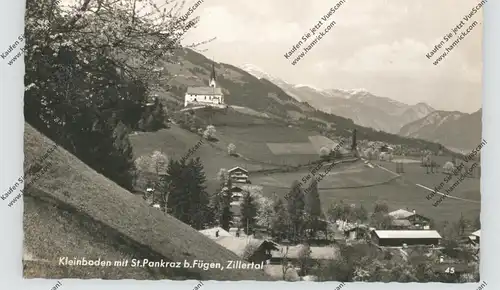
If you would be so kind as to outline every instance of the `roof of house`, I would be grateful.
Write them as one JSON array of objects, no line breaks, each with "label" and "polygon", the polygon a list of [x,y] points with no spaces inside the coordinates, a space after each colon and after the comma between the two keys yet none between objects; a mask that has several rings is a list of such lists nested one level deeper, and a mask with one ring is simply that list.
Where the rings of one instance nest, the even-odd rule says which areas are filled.
[{"label": "roof of house", "polygon": [[212,239],[216,239],[216,232],[219,231],[219,237],[229,236],[233,236],[230,233],[220,227],[216,227],[212,228],[201,230],[199,232],[208,237]]},{"label": "roof of house", "polygon": [[268,240],[264,240],[247,237],[236,237],[231,235],[229,236],[219,237],[218,239],[214,239],[216,243],[224,247],[234,253],[240,257],[242,257],[248,244],[254,243],[258,249],[262,244],[266,243],[273,248],[278,249],[278,244]]},{"label": "roof of house", "polygon": [[473,232],[471,235],[475,236],[480,237],[480,234],[481,230],[476,230],[478,231]]},{"label": "roof of house", "polygon": [[406,239],[430,238],[442,238],[438,232],[434,230],[375,230],[374,232],[379,238],[388,239],[399,239],[397,238]]},{"label": "roof of house", "polygon": [[232,172],[233,171],[238,170],[238,169],[248,173],[248,170],[245,169],[241,167],[237,166],[236,167],[229,169],[228,172]]},{"label": "roof of house", "polygon": [[213,87],[188,87],[186,94],[197,95],[222,95],[222,91],[221,88]]},{"label": "roof of house", "polygon": [[404,219],[409,217],[415,214],[415,213],[403,209],[399,209],[395,211],[389,213],[389,215],[395,218],[396,219]]}]

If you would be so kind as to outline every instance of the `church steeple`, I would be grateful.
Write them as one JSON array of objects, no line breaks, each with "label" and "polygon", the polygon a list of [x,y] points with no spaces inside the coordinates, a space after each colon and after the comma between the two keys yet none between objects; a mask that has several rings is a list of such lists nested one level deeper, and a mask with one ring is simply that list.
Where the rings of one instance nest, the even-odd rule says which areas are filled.
[{"label": "church steeple", "polygon": [[216,85],[216,81],[215,66],[213,61],[212,64],[212,71],[210,77],[209,85],[210,87],[214,87],[215,89]]}]

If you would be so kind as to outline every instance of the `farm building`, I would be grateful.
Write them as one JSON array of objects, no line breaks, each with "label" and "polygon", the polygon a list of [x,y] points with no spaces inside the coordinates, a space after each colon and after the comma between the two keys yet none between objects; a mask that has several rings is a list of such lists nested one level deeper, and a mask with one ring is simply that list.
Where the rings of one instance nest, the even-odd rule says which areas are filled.
[{"label": "farm building", "polygon": [[403,244],[410,245],[438,245],[442,237],[440,235],[437,231],[433,230],[376,230],[372,232],[372,241],[376,244],[380,246],[403,246]]},{"label": "farm building", "polygon": [[204,105],[215,106],[224,105],[224,97],[221,88],[217,88],[216,81],[215,68],[213,63],[212,65],[212,70],[208,87],[205,86],[201,87],[188,87],[187,91],[185,95],[184,106],[186,107],[192,105]]},{"label": "farm building", "polygon": [[228,170],[229,175],[231,179],[234,183],[250,183],[249,180],[248,175],[248,171],[241,167],[237,166],[233,168]]},{"label": "farm building", "polygon": [[344,236],[346,240],[355,240],[364,238],[366,233],[369,232],[367,225],[350,224],[340,229],[344,232]]},{"label": "farm building", "polygon": [[391,153],[395,150],[394,149],[386,144],[385,144],[381,146],[379,150],[381,151],[379,152],[387,153]]},{"label": "farm building", "polygon": [[[279,250],[279,245],[274,242],[269,240],[265,240],[255,239],[247,237],[236,237],[232,236],[228,236],[220,237],[214,240],[216,243],[224,247],[237,255],[241,258],[247,256],[246,260],[252,262],[259,263],[264,262],[264,263],[272,257],[271,251]],[[253,246],[248,246],[251,244]]]},{"label": "farm building", "polygon": [[482,231],[478,230],[474,232],[469,236],[469,240],[474,244],[479,244],[480,242],[480,232]]},{"label": "farm building", "polygon": [[[427,230],[430,229],[430,219],[421,215],[417,214],[415,210],[411,211],[411,212],[403,209],[399,209],[397,210],[389,213],[389,217],[390,216],[395,220],[406,220],[410,222],[412,228],[419,229]],[[405,222],[401,222],[400,226],[404,226],[406,224],[407,226],[407,223]]]},{"label": "farm building", "polygon": [[391,229],[398,230],[408,229],[412,228],[412,223],[408,220],[402,219],[398,219],[396,220],[392,220],[391,225]]}]

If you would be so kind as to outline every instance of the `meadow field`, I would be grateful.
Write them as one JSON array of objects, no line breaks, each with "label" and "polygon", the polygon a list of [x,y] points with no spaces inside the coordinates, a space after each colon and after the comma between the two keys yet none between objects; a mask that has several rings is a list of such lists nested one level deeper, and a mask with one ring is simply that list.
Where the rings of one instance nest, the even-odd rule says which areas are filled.
[{"label": "meadow field", "polygon": [[134,150],[134,155],[136,158],[142,155],[147,155],[157,150],[164,152],[169,159],[179,159],[186,155],[192,147],[201,142],[201,146],[188,157],[200,157],[204,166],[205,172],[208,179],[214,179],[221,168],[229,169],[238,166],[245,168],[249,171],[275,168],[277,167],[262,163],[250,161],[228,155],[226,149],[218,148],[213,147],[218,145],[210,144],[210,141],[205,140],[201,141],[201,136],[188,131],[174,125],[172,128],[160,130],[156,132],[140,132],[130,135],[130,139]]},{"label": "meadow field", "polygon": [[315,151],[309,141],[309,135],[316,135],[316,132],[310,132],[300,128],[277,125],[255,125],[243,127],[226,126],[216,127],[219,141],[215,145],[225,150],[230,143],[235,144],[237,153],[252,160],[264,162],[280,166],[295,166],[309,163],[309,162],[318,160],[319,156]]},{"label": "meadow field", "polygon": [[[334,168],[318,185],[322,207],[325,212],[333,204],[340,201],[365,206],[370,212],[378,201],[388,204],[390,211],[401,209],[415,210],[419,213],[434,220],[437,224],[446,221],[457,221],[462,213],[465,218],[472,220],[479,214],[480,206],[479,179],[467,178],[460,183],[450,194],[452,196],[472,200],[468,201],[446,198],[437,206],[433,206],[434,201],[439,199],[439,195],[428,201],[426,197],[430,192],[416,185],[416,183],[431,188],[443,181],[445,174],[441,173],[433,174],[426,174],[425,168],[420,167],[420,163],[405,164],[405,173],[400,177],[378,167],[372,168],[366,167],[361,161],[354,164],[346,164]],[[279,173],[262,176],[252,177],[252,183],[263,185],[265,195],[271,197],[275,194],[282,198],[290,189],[293,180],[299,180],[308,172],[292,172],[290,173]],[[395,172],[395,164],[388,162],[375,162],[391,170]],[[453,184],[453,178],[448,184]]]},{"label": "meadow field", "polygon": [[[433,206],[434,201],[440,198],[439,194],[430,200],[425,199],[429,191],[417,185],[433,188],[445,180],[446,175],[442,171],[443,164],[452,158],[440,156],[435,159],[440,167],[437,173],[427,175],[426,168],[420,166],[419,158],[404,158],[415,160],[404,164],[404,172],[398,178],[395,162],[371,161],[375,165],[383,166],[386,170],[378,167],[370,168],[361,161],[336,165],[319,183],[320,197],[325,211],[334,203],[342,200],[347,203],[362,204],[371,211],[376,202],[386,202],[391,210],[402,208],[416,211],[435,220],[437,222],[458,220],[461,213],[467,218],[472,219],[479,213],[480,203],[479,178],[465,178],[438,206]],[[310,144],[312,150],[321,142],[329,139],[314,139],[318,144],[311,144],[311,137],[317,136],[317,132],[309,132],[302,129],[275,124],[266,126],[254,124],[249,126],[224,126],[216,127],[218,140],[210,143],[206,140],[191,157],[200,157],[203,162],[209,188],[217,188],[216,176],[221,167],[227,169],[237,166],[245,167],[249,172],[270,169],[278,169],[285,165],[302,165],[318,160],[318,154],[301,154],[300,150],[287,150],[299,144]],[[170,128],[156,132],[131,134],[130,138],[133,146],[135,156],[150,154],[155,150],[161,150],[170,158],[179,159],[202,138],[198,135],[174,125]],[[302,181],[306,178],[304,189],[311,179],[307,177],[316,165],[309,165],[298,171],[267,173],[250,173],[250,179],[253,185],[261,185],[266,196],[271,197],[275,194],[284,197],[295,180]],[[236,151],[241,157],[235,157],[227,155],[227,146],[231,143],[236,144]],[[453,177],[440,192],[445,193],[445,188],[453,184],[458,177]],[[323,167],[315,174],[324,173]],[[279,150],[274,153],[271,148]],[[469,166],[474,162],[470,161]]]}]

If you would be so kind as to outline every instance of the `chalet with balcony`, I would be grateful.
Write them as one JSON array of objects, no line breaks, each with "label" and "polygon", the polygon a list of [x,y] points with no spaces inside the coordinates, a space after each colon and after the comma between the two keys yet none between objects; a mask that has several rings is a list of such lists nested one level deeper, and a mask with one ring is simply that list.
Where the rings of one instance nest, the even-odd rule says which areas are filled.
[{"label": "chalet with balcony", "polygon": [[246,184],[251,183],[249,179],[248,172],[247,170],[241,167],[238,166],[228,170],[228,173],[233,183],[239,183]]}]

